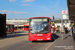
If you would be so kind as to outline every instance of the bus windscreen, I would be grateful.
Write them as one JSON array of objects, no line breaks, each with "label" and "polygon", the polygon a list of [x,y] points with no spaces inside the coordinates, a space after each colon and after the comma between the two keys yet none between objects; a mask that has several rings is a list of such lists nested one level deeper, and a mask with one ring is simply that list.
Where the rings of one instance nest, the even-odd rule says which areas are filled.
[{"label": "bus windscreen", "polygon": [[29,26],[24,26],[24,28],[29,28]]},{"label": "bus windscreen", "polygon": [[30,19],[30,32],[33,33],[46,33],[50,32],[50,27],[49,18],[33,18],[35,19]]}]

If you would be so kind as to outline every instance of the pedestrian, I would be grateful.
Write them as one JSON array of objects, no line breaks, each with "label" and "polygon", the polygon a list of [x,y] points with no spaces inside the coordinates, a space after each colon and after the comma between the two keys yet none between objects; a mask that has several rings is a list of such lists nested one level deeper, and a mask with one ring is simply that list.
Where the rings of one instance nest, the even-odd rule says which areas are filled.
[{"label": "pedestrian", "polygon": [[59,33],[61,33],[61,27],[59,27]]},{"label": "pedestrian", "polygon": [[56,29],[56,33],[58,33],[58,26]]},{"label": "pedestrian", "polygon": [[55,33],[56,28],[54,26],[53,29],[53,33]]},{"label": "pedestrian", "polygon": [[67,28],[66,26],[65,28],[65,34],[67,34],[68,33]]},{"label": "pedestrian", "polygon": [[73,31],[73,27],[71,27],[71,32],[72,30],[71,35],[72,37]]}]

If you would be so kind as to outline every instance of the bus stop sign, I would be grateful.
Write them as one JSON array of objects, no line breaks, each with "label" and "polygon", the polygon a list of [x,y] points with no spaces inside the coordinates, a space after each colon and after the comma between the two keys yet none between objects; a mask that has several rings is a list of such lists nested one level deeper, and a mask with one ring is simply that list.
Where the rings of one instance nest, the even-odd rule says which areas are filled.
[{"label": "bus stop sign", "polygon": [[62,10],[62,14],[66,14],[66,10]]}]

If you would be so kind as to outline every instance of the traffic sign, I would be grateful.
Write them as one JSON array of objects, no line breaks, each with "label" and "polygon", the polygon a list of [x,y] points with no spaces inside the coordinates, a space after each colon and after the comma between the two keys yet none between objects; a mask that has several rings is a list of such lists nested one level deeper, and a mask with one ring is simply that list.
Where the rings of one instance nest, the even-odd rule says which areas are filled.
[{"label": "traffic sign", "polygon": [[67,19],[67,14],[66,10],[62,10],[62,19]]},{"label": "traffic sign", "polygon": [[62,14],[66,14],[67,13],[66,10],[62,10]]}]

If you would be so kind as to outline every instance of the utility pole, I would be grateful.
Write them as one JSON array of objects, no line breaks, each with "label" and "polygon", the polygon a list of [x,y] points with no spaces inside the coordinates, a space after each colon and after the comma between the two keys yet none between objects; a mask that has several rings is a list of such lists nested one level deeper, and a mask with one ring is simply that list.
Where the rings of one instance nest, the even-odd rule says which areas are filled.
[{"label": "utility pole", "polygon": [[54,20],[54,16],[52,16],[53,21]]}]

